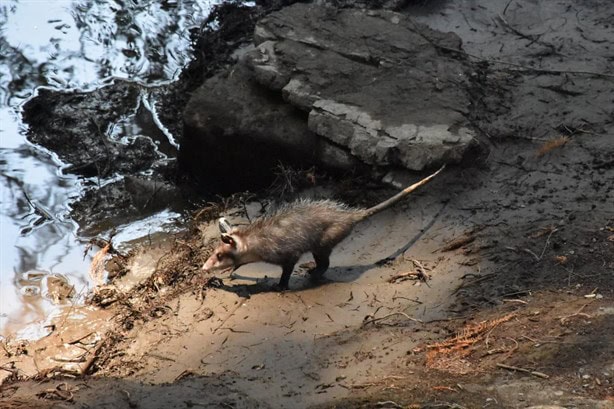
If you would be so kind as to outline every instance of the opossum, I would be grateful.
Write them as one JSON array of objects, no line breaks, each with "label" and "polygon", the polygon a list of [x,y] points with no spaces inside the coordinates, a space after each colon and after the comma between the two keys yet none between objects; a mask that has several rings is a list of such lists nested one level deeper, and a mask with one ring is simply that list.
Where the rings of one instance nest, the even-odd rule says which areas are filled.
[{"label": "opossum", "polygon": [[300,200],[284,205],[271,214],[261,217],[248,226],[233,227],[225,218],[220,218],[218,222],[222,242],[204,264],[202,269],[208,272],[234,270],[243,265],[255,262],[265,262],[282,266],[282,275],[277,288],[287,291],[290,277],[297,262],[304,253],[311,252],[315,262],[315,267],[309,271],[312,279],[320,279],[329,267],[329,257],[334,247],[351,233],[354,226],[361,221],[392,206],[421,186],[427,183],[444,169],[445,165],[436,172],[405,189],[382,203],[367,209],[356,209],[331,200]]}]

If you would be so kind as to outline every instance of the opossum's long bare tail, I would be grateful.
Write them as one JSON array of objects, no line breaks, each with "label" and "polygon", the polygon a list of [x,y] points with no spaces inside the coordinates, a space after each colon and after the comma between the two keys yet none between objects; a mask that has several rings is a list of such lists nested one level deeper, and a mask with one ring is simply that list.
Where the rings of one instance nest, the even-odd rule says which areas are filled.
[{"label": "opossum's long bare tail", "polygon": [[392,206],[404,198],[418,188],[424,185],[436,176],[445,168],[445,163],[441,168],[434,173],[419,181],[406,188],[394,196],[379,204],[363,211],[360,216],[360,220],[363,220]]}]

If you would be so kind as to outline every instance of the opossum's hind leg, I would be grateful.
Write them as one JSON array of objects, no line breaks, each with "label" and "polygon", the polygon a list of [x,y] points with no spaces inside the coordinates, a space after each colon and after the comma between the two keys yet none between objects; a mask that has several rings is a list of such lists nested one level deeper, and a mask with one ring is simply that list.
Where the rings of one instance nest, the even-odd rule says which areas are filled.
[{"label": "opossum's hind leg", "polygon": [[321,249],[317,251],[312,252],[316,265],[313,269],[309,270],[310,275],[312,280],[316,281],[320,279],[328,269],[330,263],[330,259],[331,249]]},{"label": "opossum's hind leg", "polygon": [[289,283],[290,277],[294,269],[295,263],[288,263],[282,266],[282,275],[279,284],[276,286],[279,291],[289,290]]}]

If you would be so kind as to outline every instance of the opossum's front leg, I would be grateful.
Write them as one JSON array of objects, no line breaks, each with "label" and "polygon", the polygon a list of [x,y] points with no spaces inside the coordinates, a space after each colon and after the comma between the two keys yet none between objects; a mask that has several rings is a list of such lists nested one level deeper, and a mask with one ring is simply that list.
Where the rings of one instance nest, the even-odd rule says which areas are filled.
[{"label": "opossum's front leg", "polygon": [[316,266],[308,272],[313,280],[319,280],[327,270],[329,266],[330,262],[330,258],[331,250],[323,250],[316,252],[312,252]]},{"label": "opossum's front leg", "polygon": [[290,289],[289,288],[289,283],[290,277],[294,269],[295,263],[289,263],[282,266],[282,275],[279,283],[277,287],[281,291]]}]

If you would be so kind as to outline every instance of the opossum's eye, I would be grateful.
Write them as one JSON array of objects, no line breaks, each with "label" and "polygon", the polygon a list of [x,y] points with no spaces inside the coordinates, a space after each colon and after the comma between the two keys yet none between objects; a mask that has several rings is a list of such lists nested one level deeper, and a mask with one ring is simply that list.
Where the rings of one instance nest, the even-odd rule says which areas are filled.
[{"label": "opossum's eye", "polygon": [[221,261],[223,258],[223,254],[221,252],[217,252],[219,253],[215,253],[217,254],[215,255],[218,261]]}]

